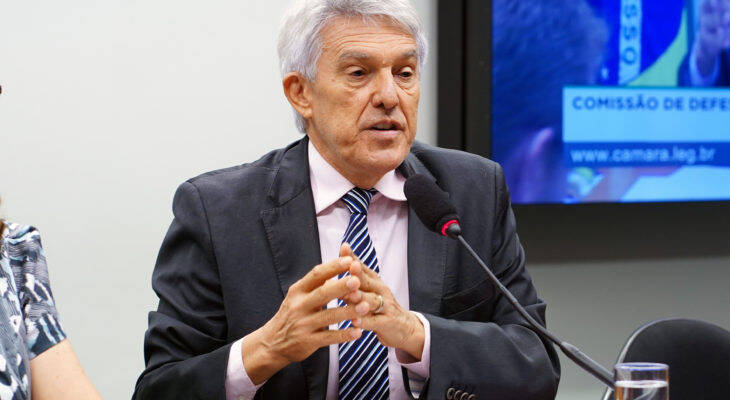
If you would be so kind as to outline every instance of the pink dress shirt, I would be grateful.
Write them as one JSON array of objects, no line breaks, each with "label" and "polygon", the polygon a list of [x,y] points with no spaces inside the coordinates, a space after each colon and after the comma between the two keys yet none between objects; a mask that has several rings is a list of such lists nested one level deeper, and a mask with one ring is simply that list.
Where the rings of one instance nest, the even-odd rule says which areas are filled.
[{"label": "pink dress shirt", "polygon": [[[390,171],[374,187],[378,192],[372,199],[368,212],[368,228],[379,262],[381,279],[390,289],[401,306],[407,309],[409,305],[407,257],[408,222],[408,208],[403,190],[405,179],[394,171]],[[340,198],[355,186],[327,163],[310,141],[308,148],[310,178],[317,220],[322,261],[338,258],[340,245],[351,214]],[[391,399],[408,399],[403,384],[401,365],[408,370],[411,386],[414,390],[418,390],[430,373],[430,324],[420,313],[414,313],[423,323],[425,331],[424,350],[420,361],[414,359],[404,351],[388,348],[389,387]],[[241,339],[234,343],[229,354],[226,382],[226,400],[251,400],[261,385],[254,385],[246,373],[241,356]],[[336,400],[338,392],[338,345],[331,345],[327,392],[327,400]],[[337,306],[336,298],[328,304],[329,309]],[[329,329],[337,329],[337,325],[331,325]]]}]

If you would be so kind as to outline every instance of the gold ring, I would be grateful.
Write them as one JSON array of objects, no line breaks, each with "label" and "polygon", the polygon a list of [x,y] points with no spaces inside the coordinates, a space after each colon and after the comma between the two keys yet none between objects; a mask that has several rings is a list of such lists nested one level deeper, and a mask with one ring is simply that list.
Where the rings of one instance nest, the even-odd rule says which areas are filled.
[{"label": "gold ring", "polygon": [[383,295],[378,295],[379,302],[379,306],[374,312],[374,314],[378,314],[379,313],[383,310],[384,304],[384,300],[382,296]]}]

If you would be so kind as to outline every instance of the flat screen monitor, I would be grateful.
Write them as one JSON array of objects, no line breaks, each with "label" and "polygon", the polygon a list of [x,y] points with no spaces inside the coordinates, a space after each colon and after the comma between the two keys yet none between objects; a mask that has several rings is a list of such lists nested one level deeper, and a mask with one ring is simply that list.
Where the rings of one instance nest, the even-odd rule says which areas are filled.
[{"label": "flat screen monitor", "polygon": [[[519,204],[618,202],[730,201],[730,17],[730,2],[708,0],[491,0],[491,51],[490,124],[475,135],[491,135],[489,157],[502,164],[513,202]],[[464,83],[468,90],[471,81],[466,77]]]}]

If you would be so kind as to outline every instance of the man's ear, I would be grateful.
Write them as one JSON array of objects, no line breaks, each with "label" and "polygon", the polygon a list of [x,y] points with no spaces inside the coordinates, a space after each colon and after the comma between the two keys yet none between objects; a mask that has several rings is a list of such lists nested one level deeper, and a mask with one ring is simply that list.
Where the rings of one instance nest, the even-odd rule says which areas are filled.
[{"label": "man's ear", "polygon": [[311,93],[311,84],[304,76],[297,72],[290,72],[284,77],[282,82],[285,95],[292,106],[304,119],[310,119],[312,114]]}]

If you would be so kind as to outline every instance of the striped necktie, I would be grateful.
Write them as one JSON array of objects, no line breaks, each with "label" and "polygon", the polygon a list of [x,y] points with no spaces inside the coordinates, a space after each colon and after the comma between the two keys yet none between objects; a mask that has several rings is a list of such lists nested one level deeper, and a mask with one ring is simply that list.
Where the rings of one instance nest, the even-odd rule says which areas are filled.
[{"label": "striped necktie", "polygon": [[[376,334],[372,331],[363,331],[362,335],[358,340],[339,344],[339,389],[338,400],[365,399],[389,399],[388,370],[388,349],[378,341]],[[367,212],[369,204],[376,191],[354,188],[341,198],[351,213],[349,224],[343,238],[343,242],[349,243],[354,253],[366,266],[379,273],[379,266],[375,250],[368,231],[367,222]],[[351,321],[347,320],[339,324],[339,329],[345,329],[351,325]],[[345,306],[344,302],[339,300],[339,306]],[[341,278],[349,274],[349,272],[339,276]]]}]

